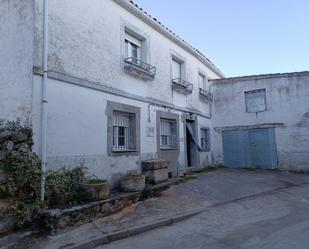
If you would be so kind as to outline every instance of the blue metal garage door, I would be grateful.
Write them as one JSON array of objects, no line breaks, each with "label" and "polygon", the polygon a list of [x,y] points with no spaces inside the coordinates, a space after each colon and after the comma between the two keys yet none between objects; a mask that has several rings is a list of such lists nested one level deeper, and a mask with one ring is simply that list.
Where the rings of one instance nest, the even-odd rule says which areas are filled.
[{"label": "blue metal garage door", "polygon": [[228,167],[239,168],[259,168],[272,169],[277,167],[277,155],[275,139],[275,133],[273,128],[266,129],[253,129],[245,130],[223,131],[222,133],[223,147],[224,165]]}]

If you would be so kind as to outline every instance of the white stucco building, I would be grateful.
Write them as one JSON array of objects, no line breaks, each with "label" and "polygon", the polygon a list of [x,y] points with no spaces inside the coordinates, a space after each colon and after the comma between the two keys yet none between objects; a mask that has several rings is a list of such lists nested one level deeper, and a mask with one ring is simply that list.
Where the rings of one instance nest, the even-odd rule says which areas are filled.
[{"label": "white stucco building", "polygon": [[[94,0],[90,2],[83,0],[50,0],[48,6],[48,57],[46,98],[47,102],[43,99],[47,109],[46,134],[47,169],[53,169],[68,165],[74,166],[83,161],[93,174],[116,182],[120,175],[131,169],[139,169],[142,160],[159,158],[170,160],[169,176],[176,176],[189,169],[197,168],[216,163],[223,163],[222,129],[238,130],[240,125],[249,128],[264,128],[265,123],[270,123],[283,129],[286,123],[290,124],[285,131],[276,128],[275,144],[278,148],[279,162],[271,161],[275,164],[293,165],[284,152],[295,151],[294,140],[288,140],[288,145],[284,146],[293,127],[288,120],[293,119],[308,118],[308,74],[294,75],[295,79],[280,77],[274,81],[255,80],[245,85],[243,79],[225,80],[222,73],[202,54],[131,2],[126,0]],[[42,108],[42,87],[44,48],[44,10],[43,1],[39,0],[22,1],[16,0],[3,0],[0,5],[0,21],[6,25],[0,25],[0,77],[0,119],[11,120],[19,119],[33,127],[36,152],[41,153]],[[266,89],[267,103],[270,112],[257,110],[250,114],[243,110],[245,91],[261,90]],[[301,165],[309,165],[308,157],[309,139],[302,142],[306,149],[296,149],[302,153]],[[300,108],[298,114],[281,116],[282,104],[291,101],[286,107],[291,109]],[[286,96],[276,94],[278,84],[292,90]],[[301,92],[291,89],[299,86],[299,80],[303,82]],[[308,127],[299,133],[308,137]],[[294,97],[302,100],[293,102]],[[274,90],[270,96],[269,89]]]},{"label": "white stucco building", "polygon": [[[76,165],[82,160],[96,176],[113,179],[130,169],[140,168],[140,160],[158,158],[168,159],[170,163],[169,176],[175,176],[189,167],[200,167],[212,163],[209,140],[209,134],[211,114],[211,98],[208,80],[222,78],[222,73],[203,55],[150,16],[129,1],[123,0],[95,0],[90,3],[83,0],[49,0],[48,47],[47,116],[47,168],[51,169],[69,165]],[[1,34],[7,34],[1,37],[1,47],[8,47],[1,51],[1,60],[5,67],[1,67],[1,118],[10,120],[19,118],[33,126],[36,149],[40,154],[41,131],[43,56],[43,0],[25,1],[7,0],[1,2],[1,21],[7,23],[6,27],[1,26]],[[202,142],[200,149],[193,144]]]}]

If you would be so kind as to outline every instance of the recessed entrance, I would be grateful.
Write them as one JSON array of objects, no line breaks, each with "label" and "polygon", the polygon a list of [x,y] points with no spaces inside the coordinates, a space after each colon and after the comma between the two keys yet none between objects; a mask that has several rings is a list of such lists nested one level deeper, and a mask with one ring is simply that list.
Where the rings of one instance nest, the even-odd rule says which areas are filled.
[{"label": "recessed entrance", "polygon": [[194,167],[198,166],[198,152],[197,141],[196,137],[197,137],[196,125],[196,121],[194,120],[187,119],[186,122],[186,150],[187,166],[190,167]]}]

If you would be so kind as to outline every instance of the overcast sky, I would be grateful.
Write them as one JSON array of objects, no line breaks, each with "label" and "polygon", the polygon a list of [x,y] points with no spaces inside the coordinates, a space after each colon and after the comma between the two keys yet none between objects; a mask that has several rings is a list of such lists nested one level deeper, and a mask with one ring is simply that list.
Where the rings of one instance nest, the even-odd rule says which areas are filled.
[{"label": "overcast sky", "polygon": [[227,76],[235,76],[268,73],[276,73],[300,71],[309,71],[309,0],[304,0],[134,0],[137,4],[203,53]]}]

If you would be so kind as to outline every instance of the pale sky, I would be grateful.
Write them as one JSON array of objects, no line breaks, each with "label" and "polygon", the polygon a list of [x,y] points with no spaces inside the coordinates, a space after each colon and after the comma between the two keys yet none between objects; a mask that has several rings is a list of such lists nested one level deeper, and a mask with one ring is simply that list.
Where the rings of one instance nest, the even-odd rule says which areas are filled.
[{"label": "pale sky", "polygon": [[227,77],[268,73],[278,73],[300,71],[309,71],[309,0],[303,0],[133,0],[137,4],[207,56]]}]

